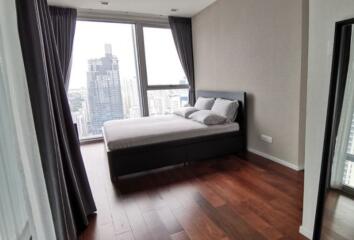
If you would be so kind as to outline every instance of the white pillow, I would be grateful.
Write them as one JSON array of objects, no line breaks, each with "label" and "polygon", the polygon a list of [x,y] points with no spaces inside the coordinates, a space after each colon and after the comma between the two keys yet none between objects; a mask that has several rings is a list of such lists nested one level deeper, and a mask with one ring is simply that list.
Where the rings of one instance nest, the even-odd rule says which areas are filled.
[{"label": "white pillow", "polygon": [[214,103],[215,99],[213,98],[198,97],[198,98],[194,106],[196,108],[199,110],[210,110],[212,107]]},{"label": "white pillow", "polygon": [[218,115],[214,113],[209,110],[202,110],[192,113],[189,118],[195,121],[202,123],[206,125],[213,125],[222,124],[226,122],[226,118],[222,116]]},{"label": "white pillow", "polygon": [[235,101],[225,99],[217,98],[215,101],[214,105],[212,107],[211,111],[226,118],[228,122],[232,122],[235,121],[237,114],[238,107],[239,105],[237,100]]},{"label": "white pillow", "polygon": [[183,107],[173,112],[176,115],[181,116],[185,118],[187,118],[193,113],[200,110],[196,109],[198,108],[192,107]]}]

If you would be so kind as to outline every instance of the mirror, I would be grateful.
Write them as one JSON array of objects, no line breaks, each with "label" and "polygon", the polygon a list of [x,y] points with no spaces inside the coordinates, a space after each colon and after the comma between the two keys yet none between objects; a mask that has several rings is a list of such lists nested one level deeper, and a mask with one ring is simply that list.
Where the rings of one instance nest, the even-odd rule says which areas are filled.
[{"label": "mirror", "polygon": [[353,33],[354,19],[350,19],[336,23],[330,87],[326,123],[321,172],[317,207],[313,239],[337,239],[341,240],[346,239],[350,240],[354,239],[354,37]]}]

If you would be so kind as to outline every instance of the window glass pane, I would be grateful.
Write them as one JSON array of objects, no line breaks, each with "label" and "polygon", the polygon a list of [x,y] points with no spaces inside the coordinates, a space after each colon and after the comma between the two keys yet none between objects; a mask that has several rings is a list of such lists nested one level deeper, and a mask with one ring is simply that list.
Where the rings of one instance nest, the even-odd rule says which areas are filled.
[{"label": "window glass pane", "polygon": [[352,188],[354,188],[354,116],[353,114],[352,118],[349,136],[348,138],[347,153],[345,163],[343,179],[343,184]]},{"label": "window glass pane", "polygon": [[149,90],[148,93],[148,98],[149,112],[150,116],[163,114],[167,114],[171,113],[181,107],[185,106],[188,102],[188,89],[172,89],[170,90]]},{"label": "window glass pane", "polygon": [[144,36],[144,40],[148,85],[169,85],[188,84],[187,79],[182,68],[177,52],[172,35],[171,30],[167,28],[161,28],[143,27]]},{"label": "window glass pane", "polygon": [[352,188],[354,188],[354,162],[346,160],[345,163],[343,179],[343,184]]},{"label": "window glass pane", "polygon": [[349,136],[347,148],[347,153],[352,154],[350,155],[354,155],[354,116],[353,114],[352,118],[350,131]]},{"label": "window glass pane", "polygon": [[135,52],[134,33],[134,25],[130,24],[109,23],[101,22],[77,21],[73,50],[71,74],[69,86],[68,97],[74,122],[77,123],[80,139],[101,136],[101,129],[104,122],[108,120],[137,117],[141,116],[140,101],[138,86]]}]

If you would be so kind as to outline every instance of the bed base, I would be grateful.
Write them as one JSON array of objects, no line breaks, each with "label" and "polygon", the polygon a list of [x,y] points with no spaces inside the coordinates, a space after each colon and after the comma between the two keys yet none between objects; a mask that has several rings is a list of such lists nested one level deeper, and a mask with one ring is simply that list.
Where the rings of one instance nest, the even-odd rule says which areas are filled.
[{"label": "bed base", "polygon": [[112,182],[116,182],[120,176],[163,167],[173,165],[195,161],[241,152],[245,150],[242,134],[233,132],[235,133],[220,134],[216,135],[183,140],[149,145],[125,149],[116,150],[108,153],[108,158],[110,173],[110,175]]}]

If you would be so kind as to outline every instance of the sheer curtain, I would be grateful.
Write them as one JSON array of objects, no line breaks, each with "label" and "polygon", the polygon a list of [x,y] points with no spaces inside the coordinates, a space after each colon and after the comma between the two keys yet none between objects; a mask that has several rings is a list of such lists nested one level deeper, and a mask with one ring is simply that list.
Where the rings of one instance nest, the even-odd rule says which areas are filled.
[{"label": "sheer curtain", "polygon": [[345,166],[345,161],[347,156],[348,144],[352,122],[352,119],[354,111],[354,41],[353,32],[352,30],[351,39],[350,56],[349,61],[347,78],[342,107],[339,125],[334,154],[332,166],[331,181],[331,187],[340,189],[343,185],[343,177]]},{"label": "sheer curtain", "polygon": [[1,191],[0,198],[0,239],[6,240],[10,239],[29,240],[31,235],[33,240],[38,239],[56,239],[49,201],[46,189],[45,182],[34,125],[25,74],[17,28],[15,2],[14,0],[0,1],[0,137],[0,187]]}]

